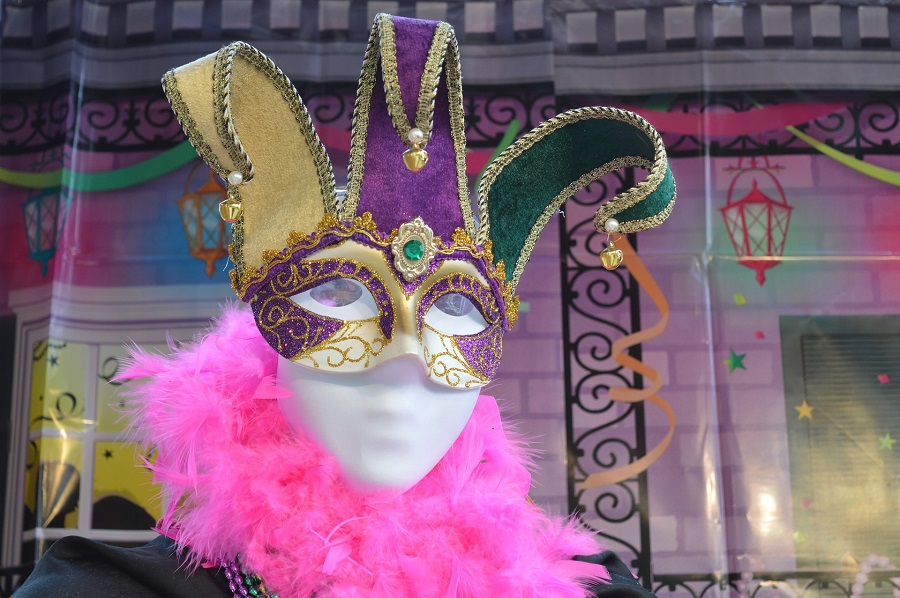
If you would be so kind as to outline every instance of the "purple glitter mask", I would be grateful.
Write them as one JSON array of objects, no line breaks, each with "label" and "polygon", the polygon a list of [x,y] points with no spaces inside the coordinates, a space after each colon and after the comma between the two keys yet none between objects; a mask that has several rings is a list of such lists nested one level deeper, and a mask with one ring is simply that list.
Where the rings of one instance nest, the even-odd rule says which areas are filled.
[{"label": "purple glitter mask", "polygon": [[[473,213],[465,167],[465,124],[458,45],[449,24],[378,14],[365,53],[353,115],[346,194],[339,194],[328,154],[295,87],[269,58],[241,41],[164,75],[164,90],[195,149],[227,185],[227,197],[219,206],[220,215],[235,226],[229,253],[235,265],[231,282],[243,300],[250,303],[263,336],[283,357],[315,367],[363,369],[397,353],[396,337],[411,328],[430,376],[452,386],[483,384],[495,374],[503,334],[515,321],[518,303],[514,292],[538,234],[559,207],[585,180],[626,166],[647,168],[647,178],[599,208],[593,224],[610,235],[645,230],[661,223],[673,208],[675,188],[660,135],[640,116],[610,107],[578,108],[548,120],[505,149],[484,172],[478,192],[478,218]],[[361,246],[364,259],[336,251],[344,243]],[[428,323],[428,312],[436,308],[446,329]],[[369,312],[355,310],[364,299],[372,304]],[[467,317],[476,309],[483,323]]]},{"label": "purple glitter mask", "polygon": [[[244,297],[249,301],[261,333],[273,349],[286,358],[311,367],[329,367],[338,372],[351,372],[373,367],[397,354],[393,342],[398,333],[416,337],[419,355],[436,383],[467,389],[485,384],[495,376],[501,352],[501,337],[506,324],[504,300],[498,274],[480,248],[455,244],[435,246],[435,256],[426,271],[414,281],[407,281],[395,267],[391,246],[392,236],[355,227],[348,223],[340,223],[273,257]],[[330,315],[371,297],[373,304],[372,317],[361,320],[343,320]],[[297,304],[298,294],[321,297],[305,306]],[[444,327],[429,326],[429,312],[441,316]],[[415,321],[413,330],[403,330],[401,322]]]}]

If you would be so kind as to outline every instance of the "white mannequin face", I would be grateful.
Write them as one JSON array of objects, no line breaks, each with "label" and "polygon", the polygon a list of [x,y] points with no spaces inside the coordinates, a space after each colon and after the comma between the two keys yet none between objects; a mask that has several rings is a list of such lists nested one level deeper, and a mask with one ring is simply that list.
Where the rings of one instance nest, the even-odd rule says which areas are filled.
[{"label": "white mannequin face", "polygon": [[404,355],[373,368],[354,373],[337,373],[307,368],[279,356],[278,385],[292,391],[293,397],[278,399],[281,410],[292,428],[306,432],[323,448],[335,457],[342,468],[346,480],[355,490],[365,493],[380,490],[406,491],[417,483],[437,464],[459,435],[469,418],[479,394],[479,389],[457,390],[428,381],[425,365],[416,355]]},{"label": "white mannequin face", "polygon": [[291,301],[307,312],[344,323],[346,333],[337,332],[335,342],[323,342],[291,359],[280,354],[277,374],[279,386],[293,392],[291,397],[279,399],[280,408],[289,424],[336,458],[348,485],[363,493],[383,490],[404,492],[421,480],[449,450],[469,419],[486,377],[470,365],[454,340],[492,331],[478,308],[466,297],[448,288],[443,303],[435,300],[430,309],[421,308],[423,294],[448,277],[467,277],[479,286],[488,284],[473,263],[456,260],[444,262],[421,287],[408,294],[403,291],[382,251],[349,241],[337,246],[326,248],[309,256],[309,260],[351,260],[372,270],[389,294],[392,329],[391,339],[382,338],[379,323],[379,309],[367,286],[351,278],[331,279],[291,296]]}]

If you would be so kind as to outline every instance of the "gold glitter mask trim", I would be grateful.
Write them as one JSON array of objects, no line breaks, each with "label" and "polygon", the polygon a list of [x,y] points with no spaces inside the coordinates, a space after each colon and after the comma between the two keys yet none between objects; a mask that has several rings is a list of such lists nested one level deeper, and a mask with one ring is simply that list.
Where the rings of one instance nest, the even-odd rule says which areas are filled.
[{"label": "gold glitter mask trim", "polygon": [[[342,239],[331,245],[315,249],[305,256],[270,270],[264,284],[254,286],[255,292],[250,302],[263,336],[281,354],[302,366],[338,372],[362,371],[403,355],[415,355],[423,364],[429,378],[436,383],[455,388],[471,388],[486,385],[496,370],[504,321],[500,297],[474,262],[460,259],[442,259],[419,284],[408,283],[396,271],[388,238],[377,243]],[[473,334],[452,334],[427,325],[427,312],[442,298],[446,299],[466,301],[484,317],[484,328]],[[364,299],[371,300],[371,316],[345,320],[335,317],[343,306],[351,306]],[[322,306],[317,308],[309,296],[323,288]],[[460,250],[440,246],[454,256]]]}]

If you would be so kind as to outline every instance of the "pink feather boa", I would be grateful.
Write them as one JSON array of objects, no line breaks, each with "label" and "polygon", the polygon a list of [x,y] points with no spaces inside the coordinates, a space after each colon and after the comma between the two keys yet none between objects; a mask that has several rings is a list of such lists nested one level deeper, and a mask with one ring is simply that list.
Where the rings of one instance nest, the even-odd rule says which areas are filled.
[{"label": "pink feather boa", "polygon": [[248,311],[228,308],[210,333],[164,357],[137,350],[121,379],[148,379],[131,387],[135,437],[155,449],[154,475],[171,507],[160,522],[160,531],[174,536],[180,549],[189,547],[193,565],[241,555],[242,562],[283,598],[307,596],[358,597],[530,596],[583,598],[588,593],[578,579],[585,576],[585,568],[569,559],[574,555],[598,552],[596,541],[570,521],[552,519],[526,500],[530,479],[527,447],[506,437],[494,399],[482,395],[465,430],[441,462],[415,487],[399,496],[360,496],[346,489],[335,461],[288,427],[274,399],[286,391],[275,386],[276,355],[262,339]]}]

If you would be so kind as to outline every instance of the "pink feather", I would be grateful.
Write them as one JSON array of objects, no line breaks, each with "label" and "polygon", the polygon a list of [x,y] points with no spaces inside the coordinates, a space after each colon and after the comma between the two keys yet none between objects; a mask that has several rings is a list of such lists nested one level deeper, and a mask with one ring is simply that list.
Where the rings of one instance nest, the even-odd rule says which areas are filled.
[{"label": "pink feather", "polygon": [[158,527],[176,535],[179,548],[191,548],[192,566],[240,555],[243,561],[283,598],[316,597],[400,597],[477,596],[583,598],[587,595],[582,579],[602,579],[601,571],[571,561],[573,555],[598,552],[594,538],[570,521],[551,518],[526,500],[530,479],[529,446],[505,433],[494,399],[480,396],[467,427],[445,457],[418,485],[399,497],[359,496],[344,486],[338,464],[307,440],[294,434],[272,399],[282,391],[273,383],[278,357],[261,337],[249,312],[229,307],[217,321],[213,334],[176,348],[170,357],[159,357],[136,350],[121,379],[143,378],[128,384],[135,436],[155,451],[154,470],[170,505]]},{"label": "pink feather", "polygon": [[253,395],[253,399],[277,399],[292,397],[292,392],[287,389],[277,386],[275,382],[276,377],[273,375],[269,375],[262,378]]},{"label": "pink feather", "polygon": [[611,577],[606,567],[598,564],[580,561],[570,560],[558,562],[558,567],[572,577],[583,580],[590,583],[611,583]]},{"label": "pink feather", "polygon": [[327,577],[334,573],[341,561],[345,560],[351,553],[351,549],[348,538],[341,538],[340,540],[331,543],[329,547],[323,564],[321,570]]}]

